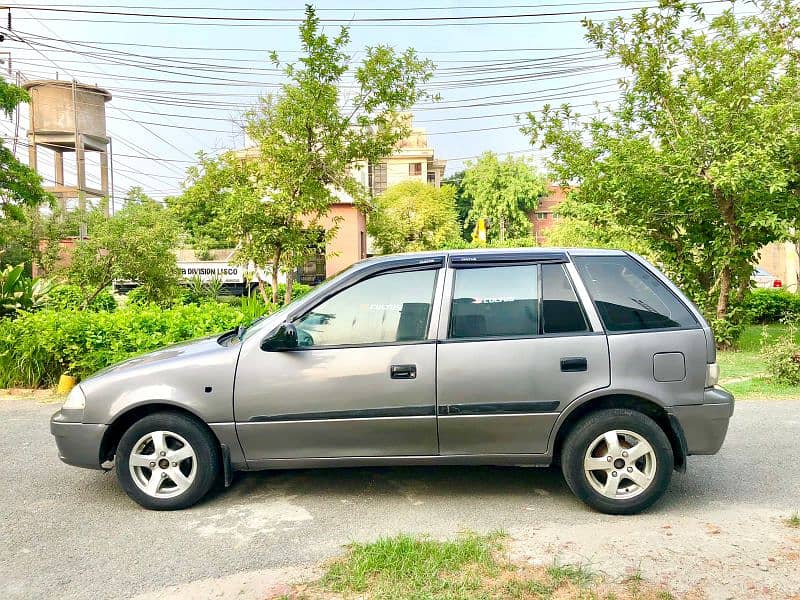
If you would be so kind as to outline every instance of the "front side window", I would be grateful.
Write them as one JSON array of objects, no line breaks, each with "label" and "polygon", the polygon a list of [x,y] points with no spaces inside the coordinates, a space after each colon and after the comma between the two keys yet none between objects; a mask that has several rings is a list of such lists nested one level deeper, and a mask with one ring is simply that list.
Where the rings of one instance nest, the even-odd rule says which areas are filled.
[{"label": "front side window", "polygon": [[455,271],[455,278],[449,328],[449,338],[527,336],[539,335],[539,285],[537,264],[514,266],[461,269]]},{"label": "front side window", "polygon": [[689,310],[660,280],[629,256],[576,256],[573,260],[596,305],[607,331],[629,331],[653,329],[696,327],[698,324]]},{"label": "front side window", "polygon": [[299,346],[329,346],[421,341],[426,338],[437,270],[420,270],[388,273],[364,280],[342,291],[321,303],[295,322]]}]

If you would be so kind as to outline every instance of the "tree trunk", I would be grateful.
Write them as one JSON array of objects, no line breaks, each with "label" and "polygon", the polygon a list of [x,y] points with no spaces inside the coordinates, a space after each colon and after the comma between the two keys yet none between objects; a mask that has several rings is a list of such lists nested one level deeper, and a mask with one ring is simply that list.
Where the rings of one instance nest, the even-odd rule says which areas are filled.
[{"label": "tree trunk", "polygon": [[278,303],[278,271],[277,266],[273,265],[271,276],[271,280],[272,294],[271,301],[274,305]]},{"label": "tree trunk", "polygon": [[719,319],[723,319],[727,317],[729,302],[731,282],[731,271],[730,266],[725,266],[722,270],[719,280],[719,295],[716,310],[716,317]]},{"label": "tree trunk", "polygon": [[800,293],[800,235],[795,240],[795,250],[798,260],[798,269],[796,272],[796,282],[795,292]]},{"label": "tree trunk", "polygon": [[82,310],[86,310],[102,291],[107,287],[113,283],[113,279],[109,279],[97,287],[94,291],[89,297],[85,299],[81,307]]},{"label": "tree trunk", "polygon": [[499,224],[500,228],[499,236],[500,242],[504,242],[505,240],[506,232],[506,228],[505,219],[501,217],[500,220]]},{"label": "tree trunk", "polygon": [[291,301],[292,297],[292,288],[294,280],[294,271],[290,269],[287,273],[286,278],[286,285],[284,297],[284,305],[288,305]]},{"label": "tree trunk", "polygon": [[282,252],[279,250],[274,254],[271,272],[272,298],[272,303],[277,305],[278,301],[278,277]]},{"label": "tree trunk", "polygon": [[266,291],[264,282],[259,278],[258,284],[258,289],[261,296],[265,304],[265,305],[270,304],[270,299],[267,294]]}]

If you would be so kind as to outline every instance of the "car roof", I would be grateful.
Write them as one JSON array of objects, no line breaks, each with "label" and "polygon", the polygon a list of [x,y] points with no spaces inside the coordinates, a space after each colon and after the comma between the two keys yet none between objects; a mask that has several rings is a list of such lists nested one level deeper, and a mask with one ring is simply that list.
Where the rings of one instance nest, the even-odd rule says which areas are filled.
[{"label": "car roof", "polygon": [[517,253],[531,255],[540,254],[551,254],[555,252],[561,252],[571,255],[626,255],[625,251],[617,249],[579,248],[547,247],[522,247],[518,248],[483,248],[451,249],[436,251],[427,251],[378,255],[359,261],[363,264],[372,264],[383,261],[401,258],[429,258],[454,255],[475,255],[510,254]]}]

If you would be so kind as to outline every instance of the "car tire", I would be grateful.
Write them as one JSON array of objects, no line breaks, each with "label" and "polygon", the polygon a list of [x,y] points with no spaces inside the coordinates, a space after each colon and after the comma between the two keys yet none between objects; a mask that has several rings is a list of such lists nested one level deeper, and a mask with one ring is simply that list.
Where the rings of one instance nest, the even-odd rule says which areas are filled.
[{"label": "car tire", "polygon": [[212,434],[205,425],[186,415],[169,412],[161,412],[148,415],[136,422],[122,435],[117,448],[115,461],[117,477],[122,488],[132,499],[145,508],[153,510],[176,510],[189,507],[201,500],[211,489],[219,478],[221,469],[221,459],[218,445]]},{"label": "car tire", "polygon": [[589,414],[578,422],[567,435],[561,453],[562,472],[569,487],[578,498],[594,509],[607,514],[628,515],[645,510],[662,497],[670,482],[674,465],[674,455],[668,438],[659,425],[649,417],[639,412],[627,409],[606,409]]}]

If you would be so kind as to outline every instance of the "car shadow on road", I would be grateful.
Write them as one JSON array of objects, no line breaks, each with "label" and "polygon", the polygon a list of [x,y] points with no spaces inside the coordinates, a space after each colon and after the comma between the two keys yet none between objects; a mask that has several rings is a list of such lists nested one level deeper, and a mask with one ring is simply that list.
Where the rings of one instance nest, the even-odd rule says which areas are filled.
[{"label": "car shadow on road", "polygon": [[488,499],[493,497],[516,498],[529,498],[533,495],[547,497],[571,499],[571,494],[557,468],[539,468],[476,466],[406,466],[402,467],[371,467],[266,471],[237,473],[230,489],[218,494],[222,497],[229,495],[241,498],[251,495],[263,495],[277,492],[300,497],[324,497],[334,500],[345,500],[368,497],[376,499],[401,495],[411,498],[454,500],[477,496]]}]

